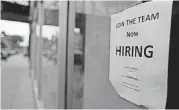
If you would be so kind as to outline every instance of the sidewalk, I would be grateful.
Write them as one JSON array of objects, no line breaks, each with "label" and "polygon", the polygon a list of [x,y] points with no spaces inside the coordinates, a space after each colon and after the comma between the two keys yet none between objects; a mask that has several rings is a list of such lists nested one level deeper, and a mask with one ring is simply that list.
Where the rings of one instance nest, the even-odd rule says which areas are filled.
[{"label": "sidewalk", "polygon": [[19,87],[17,91],[15,99],[13,104],[12,109],[35,109],[35,102],[33,98],[33,92],[32,85],[30,77],[28,73],[24,73],[20,81]]}]

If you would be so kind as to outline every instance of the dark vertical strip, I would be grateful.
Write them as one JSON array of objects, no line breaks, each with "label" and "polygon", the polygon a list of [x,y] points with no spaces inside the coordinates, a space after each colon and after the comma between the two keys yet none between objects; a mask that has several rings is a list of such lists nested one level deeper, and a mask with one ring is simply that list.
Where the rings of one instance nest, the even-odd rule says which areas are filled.
[{"label": "dark vertical strip", "polygon": [[[31,71],[32,67],[32,62],[31,49],[31,48],[32,34],[33,36],[32,32],[33,33],[32,25],[33,21],[32,17],[33,19],[33,7],[31,6],[31,2],[33,1],[29,1],[29,8],[30,6],[29,11],[29,18],[31,19],[28,19],[29,27],[29,33],[30,31],[29,36],[29,43],[28,41],[29,44],[27,48],[28,48],[28,52],[29,64],[29,68]],[[29,74],[31,75],[30,71]]]},{"label": "dark vertical strip", "polygon": [[175,1],[173,2],[172,15],[171,27],[170,40],[169,53],[169,57],[168,74],[168,87],[167,98],[166,109],[175,109],[179,108],[179,100],[178,102],[179,96],[179,85],[178,87],[179,81],[179,48],[178,50],[179,44],[179,10],[176,9],[179,8],[179,1]]},{"label": "dark vertical strip", "polygon": [[83,69],[82,70],[84,73],[85,67],[85,45],[86,31],[86,16],[87,15],[83,14],[82,19],[83,22],[81,30],[82,30],[81,33],[83,36],[83,46],[82,50],[83,48],[82,52],[83,51],[82,59],[82,63]]},{"label": "dark vertical strip", "polygon": [[[86,27],[86,16],[87,15],[83,14],[82,19],[83,23],[82,24],[82,28],[79,30],[82,30],[81,33],[83,37],[81,38],[83,39],[82,42],[83,42],[82,47],[83,51],[82,49],[82,68],[81,73],[83,73],[82,78],[81,76],[81,81],[83,76],[84,79],[85,65],[85,50],[86,44],[85,46],[86,42],[86,30],[87,32]],[[81,105],[82,105],[81,108],[82,110],[83,106],[83,102],[82,102],[84,99],[84,80],[83,83],[83,87],[82,85],[83,92],[81,94],[82,98]]]},{"label": "dark vertical strip", "polygon": [[68,54],[69,40],[68,42],[69,38],[68,40],[69,34],[68,36],[69,30],[69,10],[70,6],[69,5],[69,1],[67,1],[67,23],[66,36],[66,58],[65,71],[65,102],[64,100],[65,104],[65,109],[67,109],[67,105],[68,101],[67,98],[67,94],[68,88],[67,90],[68,86]]}]

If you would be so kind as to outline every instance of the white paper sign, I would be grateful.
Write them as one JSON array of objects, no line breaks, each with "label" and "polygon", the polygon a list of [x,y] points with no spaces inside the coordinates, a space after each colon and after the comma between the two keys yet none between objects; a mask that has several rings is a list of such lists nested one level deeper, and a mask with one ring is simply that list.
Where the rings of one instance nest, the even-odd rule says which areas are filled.
[{"label": "white paper sign", "polygon": [[153,1],[147,3],[141,4],[128,9],[120,13],[111,16],[111,24],[110,47],[110,64],[109,79],[117,93],[123,98],[132,102],[138,105],[144,106],[148,108],[153,108],[164,109],[166,104],[167,92],[168,63],[169,49],[170,31],[171,19],[172,5],[172,1]]}]

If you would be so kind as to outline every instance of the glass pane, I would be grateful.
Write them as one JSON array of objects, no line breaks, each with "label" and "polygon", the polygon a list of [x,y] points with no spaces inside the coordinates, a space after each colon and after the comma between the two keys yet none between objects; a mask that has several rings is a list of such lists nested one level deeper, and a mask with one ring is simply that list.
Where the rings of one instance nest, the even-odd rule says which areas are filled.
[{"label": "glass pane", "polygon": [[[79,31],[75,33],[74,38],[75,36],[75,53],[74,57],[75,59],[74,66],[73,89],[73,101],[72,108],[77,108],[75,109],[84,108],[115,108],[116,105],[117,107],[117,102],[113,101],[116,100],[111,98],[113,96],[106,96],[107,92],[109,92],[110,84],[108,78],[108,70],[109,46],[110,24],[110,15],[118,13],[124,10],[130,6],[134,3],[136,3],[137,0],[133,1],[77,1],[76,4],[76,16],[75,27],[79,29]],[[117,95],[114,92],[113,95]]]},{"label": "glass pane", "polygon": [[43,14],[44,19],[44,23],[42,26],[42,31],[41,42],[42,40],[41,47],[41,52],[42,70],[42,100],[46,109],[56,109],[57,105],[58,93],[57,94],[58,88],[58,70],[57,59],[58,41],[59,36],[60,32],[60,28],[58,25],[58,18],[59,14],[58,13],[59,5],[58,1],[44,1],[43,5],[44,9],[44,16]]}]

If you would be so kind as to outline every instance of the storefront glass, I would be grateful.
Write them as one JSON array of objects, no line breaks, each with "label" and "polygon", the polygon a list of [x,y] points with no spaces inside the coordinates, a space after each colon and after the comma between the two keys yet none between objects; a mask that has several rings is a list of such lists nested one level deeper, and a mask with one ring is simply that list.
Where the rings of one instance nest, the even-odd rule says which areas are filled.
[{"label": "storefront glass", "polygon": [[41,67],[41,99],[44,105],[44,107],[48,109],[48,108],[55,109],[57,108],[58,90],[58,67],[57,61],[58,47],[58,40],[60,33],[60,28],[58,25],[58,19],[59,15],[58,11],[59,7],[59,2],[57,1],[44,1],[43,4],[43,21],[41,39],[41,46],[40,44],[41,50]]},{"label": "storefront glass", "polygon": [[[109,62],[108,63],[109,55],[109,46],[110,24],[110,15],[112,15],[120,12],[128,8],[132,5],[136,5],[140,3],[141,2],[131,1],[79,1],[75,3],[76,7],[76,16],[75,27],[80,29],[80,34],[76,37],[75,38],[75,42],[78,38],[80,43],[75,45],[81,49],[75,49],[74,57],[75,61],[79,61],[80,58],[81,62],[82,63],[74,63],[73,88],[73,97],[72,108],[111,108],[116,108],[118,104],[117,102],[112,101],[117,99],[111,99],[112,95],[116,93],[105,93],[107,92],[110,85],[108,78],[107,71],[108,73],[108,67],[107,69]],[[77,51],[79,51],[80,55]],[[108,101],[111,100],[110,102]]]}]

